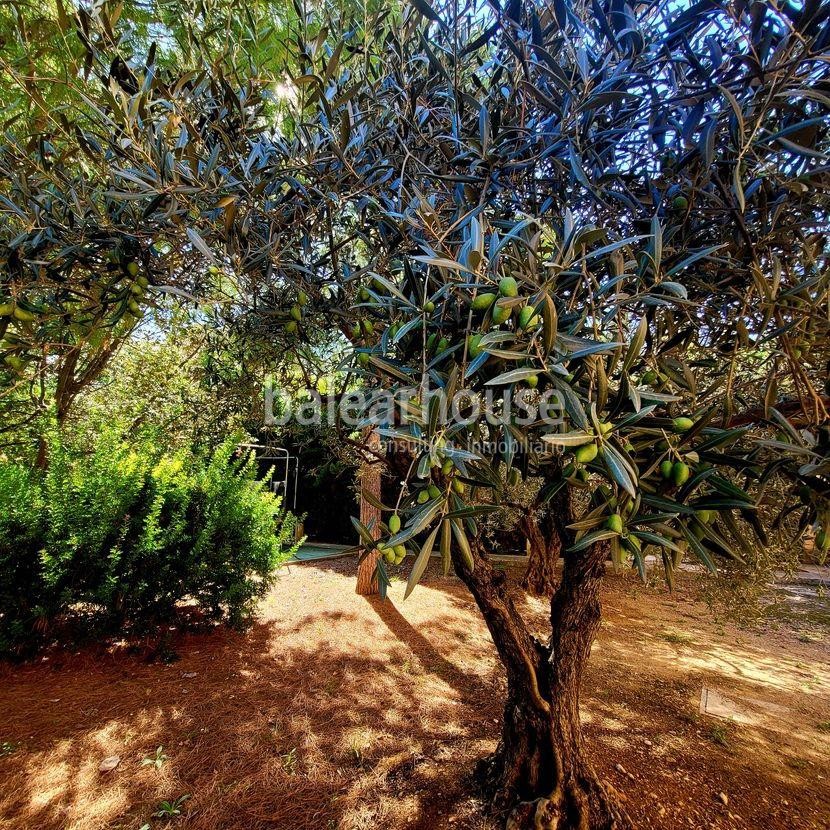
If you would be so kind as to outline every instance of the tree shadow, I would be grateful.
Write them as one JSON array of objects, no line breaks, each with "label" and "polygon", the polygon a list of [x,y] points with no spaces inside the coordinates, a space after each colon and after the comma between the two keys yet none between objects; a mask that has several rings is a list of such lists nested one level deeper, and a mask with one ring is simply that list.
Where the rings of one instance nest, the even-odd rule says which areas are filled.
[{"label": "tree shadow", "polygon": [[[466,794],[462,776],[472,765],[470,746],[494,733],[493,687],[450,663],[438,649],[449,627],[437,619],[426,634],[414,629],[392,604],[355,598],[347,610],[324,608],[304,616],[257,623],[243,634],[220,628],[209,634],[182,636],[175,644],[183,659],[171,665],[149,664],[127,654],[65,656],[58,670],[41,663],[15,667],[0,690],[0,741],[9,741],[16,748],[0,762],[0,813],[7,828],[109,827],[134,829],[149,821],[159,801],[190,794],[182,809],[187,828],[360,829],[384,825],[430,828],[436,815],[448,815]],[[168,759],[158,770],[141,762],[160,746]],[[111,773],[98,772],[101,759],[119,754],[121,764]],[[440,758],[457,756],[465,759],[449,776]]]},{"label": "tree shadow", "polygon": [[[206,634],[177,634],[171,645],[182,657],[174,664],[150,663],[122,649],[87,649],[0,670],[0,824],[6,830],[84,830],[106,826],[112,830],[135,830],[147,822],[161,800],[189,794],[180,825],[195,830],[373,830],[378,827],[465,830],[495,828],[470,794],[469,775],[476,760],[494,749],[504,696],[503,677],[486,630],[465,587],[432,571],[408,604],[395,606],[404,586],[397,581],[387,602],[355,595],[353,569],[316,563],[294,568],[264,600],[260,620],[243,634],[220,627]],[[671,783],[678,801],[709,804],[710,779],[737,776],[746,792],[729,792],[746,822],[759,821],[766,807],[752,795],[773,788],[805,817],[807,809],[823,810],[828,801],[813,766],[799,771],[800,783],[766,761],[753,757],[750,781],[736,760],[699,734],[699,726],[689,719],[687,681],[695,684],[701,670],[724,673],[729,665],[692,665],[695,675],[686,677],[667,643],[665,659],[655,662],[655,644],[643,638],[644,622],[666,612],[619,593],[613,627],[602,633],[599,653],[589,666],[584,698],[590,716],[586,730],[597,769],[624,792],[636,789],[616,767],[637,771],[638,788],[662,785],[648,760],[659,751],[662,763],[685,767],[683,781]],[[673,812],[657,821],[653,799],[631,799],[637,817],[658,827],[677,826]],[[141,764],[160,745],[168,759],[159,769]],[[110,773],[98,772],[102,758],[119,754],[121,763]],[[706,761],[689,769],[687,757]],[[704,807],[707,823],[716,806]]]},{"label": "tree shadow", "polygon": [[[492,684],[483,684],[477,675],[462,671],[459,667],[450,661],[435,647],[431,641],[407,620],[390,600],[384,600],[376,595],[363,597],[391,633],[401,642],[406,644],[419,659],[424,667],[441,678],[446,684],[454,689],[464,703],[480,700],[481,696],[492,691]],[[451,626],[447,625],[442,626],[439,621],[432,620],[429,626],[430,632],[442,635],[451,630]]]}]

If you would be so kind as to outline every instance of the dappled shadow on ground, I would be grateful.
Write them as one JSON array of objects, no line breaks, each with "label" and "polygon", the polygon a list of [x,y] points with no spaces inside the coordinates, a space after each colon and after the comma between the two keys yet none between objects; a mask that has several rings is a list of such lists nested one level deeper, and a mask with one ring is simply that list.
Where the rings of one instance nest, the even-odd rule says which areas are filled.
[{"label": "dappled shadow on ground", "polygon": [[[163,801],[184,795],[182,826],[195,829],[360,830],[391,828],[490,830],[498,826],[470,793],[468,777],[476,759],[495,748],[505,683],[485,628],[459,582],[433,575],[403,604],[403,582],[394,582],[389,603],[355,595],[351,561],[293,565],[263,603],[258,622],[244,634],[220,629],[204,635],[182,635],[174,644],[182,659],[170,664],[148,663],[121,650],[50,655],[48,660],[0,670],[0,752],[0,828],[139,829]],[[814,728],[821,717],[815,694],[826,695],[827,665],[816,660],[815,646],[753,637],[727,628],[722,637],[697,605],[610,580],[605,602],[607,614],[583,694],[589,744],[599,770],[629,801],[629,807],[642,825],[658,827],[818,827],[830,804],[826,772],[818,764],[830,748],[830,737]],[[785,741],[766,723],[728,727],[721,742],[713,740],[713,723],[696,715],[701,682],[768,701],[802,718]],[[547,603],[520,597],[524,611],[539,631],[544,630]],[[141,762],[160,746],[167,758],[159,769]],[[120,755],[119,767],[108,773],[98,772],[102,758]],[[728,792],[729,806],[714,797]]]},{"label": "dappled shadow on ground", "polygon": [[[36,828],[140,827],[161,800],[190,794],[183,807],[189,828],[374,828],[380,823],[416,826],[436,809],[449,814],[464,791],[450,786],[437,803],[434,790],[427,806],[413,791],[397,797],[396,778],[437,763],[433,756],[475,756],[478,741],[493,730],[496,671],[492,658],[484,674],[466,672],[452,655],[469,647],[463,612],[449,605],[433,607],[429,617],[409,620],[391,604],[355,596],[352,577],[311,569],[286,576],[265,604],[262,619],[244,634],[219,629],[208,635],[184,636],[175,646],[183,659],[169,665],[145,663],[124,653],[51,657],[55,665],[41,663],[6,670],[0,700],[3,712],[0,739],[14,743],[13,752],[0,760],[0,826]],[[168,758],[159,770],[141,764],[159,745]],[[115,754],[122,758],[115,772],[98,773],[99,761]],[[475,656],[477,672],[486,644],[479,641]],[[288,585],[300,577],[303,586]]]}]

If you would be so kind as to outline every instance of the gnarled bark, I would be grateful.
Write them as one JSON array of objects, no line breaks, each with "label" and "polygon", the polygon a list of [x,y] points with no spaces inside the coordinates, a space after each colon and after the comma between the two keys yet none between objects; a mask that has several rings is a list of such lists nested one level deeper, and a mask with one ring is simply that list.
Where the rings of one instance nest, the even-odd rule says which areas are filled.
[{"label": "gnarled bark", "polygon": [[[538,596],[552,596],[556,586],[556,568],[563,546],[563,541],[567,536],[567,525],[573,520],[570,491],[568,487],[563,487],[546,500],[536,504],[522,517],[520,524],[529,544],[529,560],[527,569],[521,583],[522,587],[527,591]],[[561,481],[561,463],[551,467],[548,473],[549,479]],[[544,487],[542,493],[544,498]]]},{"label": "gnarled bark", "polygon": [[598,545],[588,551],[566,556],[562,581],[551,606],[552,640],[547,646],[531,635],[507,591],[502,575],[495,572],[479,551],[474,551],[474,570],[467,568],[458,556],[454,556],[455,569],[469,587],[485,619],[508,675],[508,692],[502,734],[496,753],[483,763],[480,771],[483,785],[496,809],[508,815],[507,826],[513,830],[566,830],[625,830],[633,825],[611,792],[601,783],[585,756],[579,714],[579,689],[583,671],[600,619],[599,589],[606,551]]},{"label": "gnarled bark", "polygon": [[528,543],[528,566],[520,584],[528,592],[538,596],[552,596],[556,585],[556,566],[561,550],[561,540],[557,532],[546,522],[540,521],[531,510],[521,518],[519,525]]}]

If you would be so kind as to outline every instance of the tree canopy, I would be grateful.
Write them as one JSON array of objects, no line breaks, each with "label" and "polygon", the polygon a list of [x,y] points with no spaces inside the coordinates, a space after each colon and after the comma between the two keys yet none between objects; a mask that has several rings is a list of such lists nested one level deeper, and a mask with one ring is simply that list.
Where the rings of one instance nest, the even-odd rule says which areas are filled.
[{"label": "tree canopy", "polygon": [[[375,500],[383,520],[374,527],[355,522],[382,589],[387,580],[384,562],[414,553],[410,592],[436,548],[472,590],[509,675],[502,743],[485,776],[498,806],[513,810],[514,826],[625,827],[630,822],[584,759],[578,717],[578,684],[599,620],[599,584],[607,555],[645,570],[645,553],[657,553],[669,583],[687,553],[711,570],[767,536],[756,514],[766,492],[786,481],[786,498],[830,540],[828,400],[828,141],[830,9],[820,4],[646,3],[634,8],[616,0],[492,3],[415,1],[349,18],[298,12],[286,46],[293,58],[287,117],[277,118],[266,93],[272,77],[220,68],[157,69],[152,57],[122,59],[118,39],[82,35],[85,59],[109,72],[80,124],[63,130],[61,146],[30,136],[35,156],[12,143],[2,153],[9,181],[3,193],[6,362],[54,338],[52,318],[77,326],[90,311],[123,319],[144,271],[149,285],[195,297],[204,285],[229,285],[230,321],[275,351],[296,351],[337,331],[352,344],[345,367],[369,389],[398,393],[403,402],[394,415],[360,421],[405,450],[388,458],[402,484],[394,505]],[[533,475],[545,479],[539,502],[565,549],[563,577],[552,599],[550,636],[544,643],[531,634],[482,547],[477,519],[494,509],[506,481]],[[459,418],[444,419],[435,391],[456,402]],[[554,401],[557,418],[542,418],[539,403]]]}]

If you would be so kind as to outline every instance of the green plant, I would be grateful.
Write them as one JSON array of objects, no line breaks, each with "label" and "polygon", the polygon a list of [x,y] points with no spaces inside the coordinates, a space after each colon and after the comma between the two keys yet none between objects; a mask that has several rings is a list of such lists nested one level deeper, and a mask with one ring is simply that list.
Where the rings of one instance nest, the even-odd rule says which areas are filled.
[{"label": "green plant", "polygon": [[295,520],[289,513],[277,527],[274,522],[280,508],[280,500],[264,489],[263,482],[255,481],[256,469],[253,455],[234,461],[235,443],[228,441],[214,452],[208,463],[201,468],[196,480],[195,529],[192,551],[202,577],[198,592],[201,604],[218,616],[226,614],[232,623],[240,623],[251,610],[254,602],[270,586],[276,566],[297,548],[285,551],[283,546],[293,538]]},{"label": "green plant", "polygon": [[0,741],[0,758],[8,756],[14,753],[17,749],[19,745],[16,743],[11,741],[7,741],[3,740],[5,741]]},{"label": "green plant", "polygon": [[156,812],[153,813],[153,818],[156,818],[169,820],[182,814],[182,807],[186,801],[190,799],[190,794],[184,794],[170,801],[166,800],[159,803]]},{"label": "green plant", "polygon": [[0,462],[0,577],[0,650],[9,652],[36,645],[53,624],[71,621],[80,631],[146,629],[172,616],[183,598],[194,600],[210,617],[241,625],[270,585],[278,564],[297,550],[293,540],[295,520],[257,478],[253,458],[234,458],[236,442],[229,440],[209,454],[182,451],[165,457],[148,444],[130,446],[113,434],[105,434],[90,452],[53,437],[49,447],[50,463],[45,475],[18,465]]},{"label": "green plant", "polygon": [[158,746],[153,755],[144,758],[141,763],[141,767],[152,766],[157,770],[159,770],[167,760],[168,756],[163,752],[163,746]]},{"label": "green plant", "polygon": [[726,725],[713,725],[708,731],[708,737],[716,744],[725,748],[729,747],[732,730]]},{"label": "green plant", "polygon": [[50,442],[48,467],[43,483],[46,529],[42,559],[46,592],[50,608],[58,608],[70,602],[87,604],[122,616],[128,591],[121,571],[122,560],[134,544],[139,528],[146,483],[153,460],[149,447],[129,447],[113,433],[103,433],[90,453],[66,444],[61,434],[56,433]]},{"label": "green plant", "polygon": [[289,775],[295,775],[297,771],[298,762],[296,746],[287,752],[281,755],[280,759],[283,770]]},{"label": "green plant", "polygon": [[21,466],[0,462],[0,653],[11,649],[13,644],[25,639],[40,626],[48,612],[45,606],[44,575],[41,551],[44,540],[44,501],[41,486],[36,473]]}]

